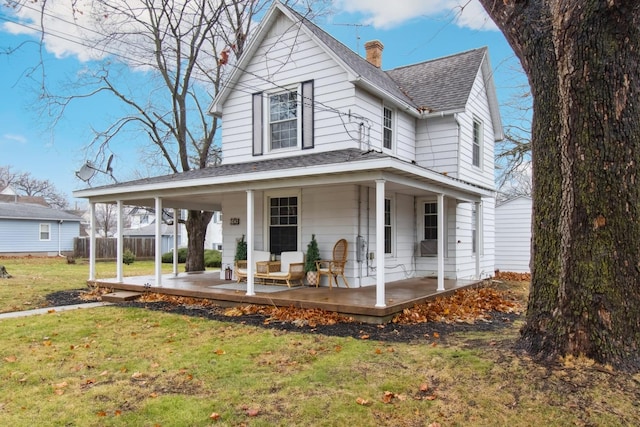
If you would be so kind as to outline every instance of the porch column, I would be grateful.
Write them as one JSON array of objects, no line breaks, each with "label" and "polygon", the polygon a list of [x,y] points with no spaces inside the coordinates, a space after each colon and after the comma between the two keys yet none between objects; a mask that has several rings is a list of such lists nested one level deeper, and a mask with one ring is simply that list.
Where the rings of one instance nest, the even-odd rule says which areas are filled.
[{"label": "porch column", "polygon": [[173,227],[173,273],[174,277],[178,275],[178,242],[179,222],[180,210],[175,208],[174,208],[173,212],[174,216]]},{"label": "porch column", "polygon": [[444,218],[445,214],[444,209],[444,194],[441,193],[437,195],[437,291],[445,291],[444,282],[444,247],[445,249],[444,240]]},{"label": "porch column", "polygon": [[379,179],[381,180],[376,180],[376,302],[375,307],[385,307],[385,224],[384,220],[385,214],[385,180]]},{"label": "porch column", "polygon": [[162,252],[161,254],[162,247],[161,242],[162,237],[161,233],[162,217],[162,200],[160,197],[156,197],[155,200],[156,221],[155,228],[155,274],[156,286],[160,287],[162,284]]},{"label": "porch column", "polygon": [[481,229],[482,231],[481,222],[481,202],[474,202],[475,212],[475,228],[476,232],[475,241],[475,273],[476,279],[480,279],[480,262],[481,254],[480,250],[481,246]]},{"label": "porch column", "polygon": [[253,262],[254,234],[254,190],[247,190],[247,228],[246,232],[247,252],[247,296],[255,296],[254,283],[254,266]]},{"label": "porch column", "polygon": [[89,280],[93,282],[96,278],[96,218],[95,219],[96,212],[96,204],[92,201],[89,206],[90,210],[90,226],[89,267]]},{"label": "porch column", "polygon": [[116,253],[117,261],[116,259],[117,273],[117,282],[122,284],[123,280],[123,216],[123,208],[122,201],[118,200],[116,205],[117,213],[117,248]]}]

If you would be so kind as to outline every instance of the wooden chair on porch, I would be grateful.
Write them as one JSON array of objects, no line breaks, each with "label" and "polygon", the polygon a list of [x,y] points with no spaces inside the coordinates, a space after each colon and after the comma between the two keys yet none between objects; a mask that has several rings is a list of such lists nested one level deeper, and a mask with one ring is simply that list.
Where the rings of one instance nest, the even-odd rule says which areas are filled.
[{"label": "wooden chair on porch", "polygon": [[344,273],[348,252],[348,244],[346,239],[340,239],[335,243],[333,250],[333,255],[331,260],[324,260],[316,261],[316,265],[318,274],[318,283],[323,275],[328,276],[330,290],[332,286],[334,279],[337,287],[338,287],[338,282],[337,277],[340,276],[344,282],[345,286],[349,289],[349,285]]}]

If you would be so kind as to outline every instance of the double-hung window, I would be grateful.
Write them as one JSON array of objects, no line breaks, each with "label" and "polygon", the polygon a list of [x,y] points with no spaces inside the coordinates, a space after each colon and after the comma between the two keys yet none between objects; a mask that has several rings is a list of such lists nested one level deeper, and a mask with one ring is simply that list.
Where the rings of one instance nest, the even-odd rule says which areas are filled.
[{"label": "double-hung window", "polygon": [[392,221],[392,203],[391,199],[385,199],[384,216],[384,235],[385,239],[384,242],[385,250],[385,254],[392,254],[392,238],[393,234]]},{"label": "double-hung window", "polygon": [[292,197],[271,197],[269,200],[269,239],[270,253],[280,255],[282,251],[297,251],[298,221],[298,197],[294,196]]},{"label": "double-hung window", "polygon": [[391,150],[393,147],[393,110],[387,107],[383,107],[383,148]]},{"label": "double-hung window", "polygon": [[39,240],[43,241],[47,241],[51,240],[50,233],[50,225],[45,223],[41,223],[39,227]]},{"label": "double-hung window", "polygon": [[271,149],[274,150],[285,148],[296,147],[298,139],[298,95],[297,91],[289,91],[280,93],[269,95],[269,128]]},{"label": "double-hung window", "polygon": [[472,158],[472,164],[477,167],[481,167],[481,155],[482,137],[483,139],[482,130],[482,123],[477,120],[473,120],[473,125]]}]

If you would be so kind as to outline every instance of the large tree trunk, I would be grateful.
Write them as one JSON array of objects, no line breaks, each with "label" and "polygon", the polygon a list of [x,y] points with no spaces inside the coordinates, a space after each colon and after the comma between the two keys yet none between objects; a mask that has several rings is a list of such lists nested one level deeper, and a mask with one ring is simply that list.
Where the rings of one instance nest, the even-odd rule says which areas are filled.
[{"label": "large tree trunk", "polygon": [[205,270],[204,259],[204,245],[207,227],[213,215],[213,212],[193,211],[189,210],[186,223],[186,227],[188,238],[188,251],[185,266],[185,271],[189,272]]},{"label": "large tree trunk", "polygon": [[531,2],[481,0],[518,55],[529,78],[534,99],[534,119],[532,137],[534,195],[531,291],[526,323],[522,330],[521,345],[536,357],[548,359],[569,354],[583,354],[598,361],[624,369],[636,370],[640,368],[640,253],[640,184],[637,180],[640,160],[640,6],[633,0],[550,0]]}]

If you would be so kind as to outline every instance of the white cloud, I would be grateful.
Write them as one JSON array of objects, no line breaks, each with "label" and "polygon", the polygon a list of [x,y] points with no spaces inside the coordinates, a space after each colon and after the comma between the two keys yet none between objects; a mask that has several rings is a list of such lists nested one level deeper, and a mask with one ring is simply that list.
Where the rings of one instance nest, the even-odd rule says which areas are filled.
[{"label": "white cloud", "polygon": [[26,144],[28,140],[25,136],[16,134],[3,134],[1,138],[3,141],[8,142],[15,142],[21,144]]},{"label": "white cloud", "polygon": [[365,15],[366,23],[380,29],[388,29],[399,26],[404,23],[424,16],[433,17],[439,16],[450,20],[456,25],[476,30],[496,30],[498,29],[477,0],[403,0],[395,1],[392,6],[389,0],[334,0],[335,7],[342,11],[353,13],[361,13]]}]

